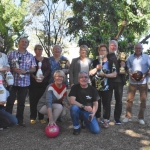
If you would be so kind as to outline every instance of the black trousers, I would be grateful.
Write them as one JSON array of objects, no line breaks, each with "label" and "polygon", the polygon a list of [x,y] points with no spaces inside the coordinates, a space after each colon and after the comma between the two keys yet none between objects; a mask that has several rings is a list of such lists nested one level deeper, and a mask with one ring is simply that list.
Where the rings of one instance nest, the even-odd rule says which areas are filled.
[{"label": "black trousers", "polygon": [[120,118],[122,111],[122,102],[123,90],[123,86],[124,86],[122,82],[114,82],[113,88],[114,90],[114,94],[116,103],[115,103],[114,118],[115,120],[120,119]]},{"label": "black trousers", "polygon": [[13,86],[10,92],[10,96],[8,97],[6,107],[6,111],[12,114],[13,106],[16,99],[17,99],[17,109],[16,118],[18,119],[18,123],[23,123],[23,117],[25,104],[26,94],[27,96],[28,87],[25,87]]},{"label": "black trousers", "polygon": [[112,92],[114,91],[110,90],[107,90],[109,91],[100,91],[98,92],[100,96],[101,99],[98,101],[98,109],[96,113],[96,118],[100,118],[101,116],[101,102],[103,106],[103,119],[108,119],[109,121],[111,109],[111,102]]},{"label": "black trousers", "polygon": [[29,95],[30,109],[30,119],[32,120],[36,120],[37,115],[38,113],[38,119],[41,120],[44,118],[44,115],[39,113],[37,110],[37,105],[39,101],[40,97],[41,98],[45,91],[47,86],[43,87],[29,87]]}]

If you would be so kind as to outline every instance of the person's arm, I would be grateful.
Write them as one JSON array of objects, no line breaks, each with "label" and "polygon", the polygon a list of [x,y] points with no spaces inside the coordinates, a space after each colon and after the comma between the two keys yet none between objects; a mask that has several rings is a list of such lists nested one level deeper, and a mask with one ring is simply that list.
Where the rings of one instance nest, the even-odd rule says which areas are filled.
[{"label": "person's arm", "polygon": [[49,87],[47,87],[46,91],[47,89],[46,94],[46,100],[47,112],[49,119],[49,123],[47,124],[52,125],[56,125],[56,124],[53,119],[52,106],[52,91],[49,90]]},{"label": "person's arm", "polygon": [[85,106],[82,104],[76,101],[76,97],[72,96],[70,96],[70,100],[69,100],[71,105],[77,105],[79,108],[83,109],[88,112],[92,112],[92,107],[90,106]]}]

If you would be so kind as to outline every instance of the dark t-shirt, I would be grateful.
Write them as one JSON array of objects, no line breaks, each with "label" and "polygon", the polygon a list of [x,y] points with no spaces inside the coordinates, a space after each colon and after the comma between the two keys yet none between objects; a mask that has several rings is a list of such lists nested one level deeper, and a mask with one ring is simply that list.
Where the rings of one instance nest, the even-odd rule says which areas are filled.
[{"label": "dark t-shirt", "polygon": [[69,94],[69,97],[72,96],[76,97],[76,101],[86,106],[92,106],[93,108],[93,102],[98,101],[100,98],[98,93],[96,89],[93,87],[89,85],[88,86],[87,88],[83,88],[79,85],[81,84],[75,84],[77,85],[73,85]]}]

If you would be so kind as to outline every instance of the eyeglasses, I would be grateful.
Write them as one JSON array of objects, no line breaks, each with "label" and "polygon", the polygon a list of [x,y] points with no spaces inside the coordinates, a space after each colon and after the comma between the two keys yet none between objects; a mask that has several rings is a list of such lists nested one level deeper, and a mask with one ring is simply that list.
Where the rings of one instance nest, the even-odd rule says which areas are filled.
[{"label": "eyeglasses", "polygon": [[87,76],[82,76],[78,77],[81,79],[85,78],[86,79],[89,77]]},{"label": "eyeglasses", "polygon": [[105,51],[107,50],[98,50],[101,52]]}]

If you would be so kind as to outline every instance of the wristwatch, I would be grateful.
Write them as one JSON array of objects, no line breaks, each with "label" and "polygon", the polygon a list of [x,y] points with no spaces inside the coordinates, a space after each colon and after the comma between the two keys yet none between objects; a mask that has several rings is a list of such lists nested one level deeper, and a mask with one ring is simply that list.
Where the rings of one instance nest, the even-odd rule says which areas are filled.
[{"label": "wristwatch", "polygon": [[26,70],[26,74],[28,74],[30,71],[31,70]]},{"label": "wristwatch", "polygon": [[85,105],[81,105],[81,109],[84,109],[85,107]]}]

